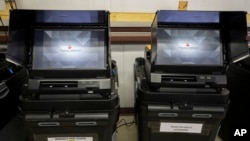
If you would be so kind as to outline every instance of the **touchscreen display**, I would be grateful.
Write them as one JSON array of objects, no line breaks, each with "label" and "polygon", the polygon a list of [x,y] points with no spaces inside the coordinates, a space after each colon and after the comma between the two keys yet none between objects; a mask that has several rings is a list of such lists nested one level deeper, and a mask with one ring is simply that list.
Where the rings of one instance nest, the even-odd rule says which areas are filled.
[{"label": "touchscreen display", "polygon": [[220,30],[212,29],[199,29],[165,28],[159,28],[157,34],[157,51],[156,64],[161,65],[206,65],[219,66],[223,65],[222,58],[222,48],[220,34]]},{"label": "touchscreen display", "polygon": [[32,68],[35,69],[105,69],[105,43],[104,39],[105,31],[97,29],[88,30],[60,29],[61,30],[55,29],[36,29],[34,33],[34,38],[33,57]]}]

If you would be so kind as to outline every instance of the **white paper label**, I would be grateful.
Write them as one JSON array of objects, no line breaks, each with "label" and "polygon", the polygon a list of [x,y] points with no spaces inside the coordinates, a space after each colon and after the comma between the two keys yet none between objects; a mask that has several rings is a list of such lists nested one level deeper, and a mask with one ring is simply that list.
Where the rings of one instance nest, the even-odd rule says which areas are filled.
[{"label": "white paper label", "polygon": [[50,137],[49,136],[48,141],[93,141],[93,137]]},{"label": "white paper label", "polygon": [[162,122],[160,125],[160,132],[172,132],[187,133],[201,133],[202,128],[203,124],[191,123],[174,123]]}]

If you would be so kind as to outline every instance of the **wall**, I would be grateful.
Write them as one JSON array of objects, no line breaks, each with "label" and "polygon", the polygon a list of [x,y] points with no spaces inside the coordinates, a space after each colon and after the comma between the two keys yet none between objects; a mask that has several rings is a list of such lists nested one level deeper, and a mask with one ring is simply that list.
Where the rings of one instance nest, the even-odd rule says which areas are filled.
[{"label": "wall", "polygon": [[4,10],[6,8],[5,3],[5,1],[4,0],[0,0],[0,10]]},{"label": "wall", "polygon": [[118,92],[120,96],[121,107],[133,107],[134,105],[134,84],[133,67],[134,61],[136,57],[143,57],[144,55],[144,51],[145,45],[111,45],[111,51],[112,59],[115,60],[116,60],[118,66],[119,82],[119,87]]}]

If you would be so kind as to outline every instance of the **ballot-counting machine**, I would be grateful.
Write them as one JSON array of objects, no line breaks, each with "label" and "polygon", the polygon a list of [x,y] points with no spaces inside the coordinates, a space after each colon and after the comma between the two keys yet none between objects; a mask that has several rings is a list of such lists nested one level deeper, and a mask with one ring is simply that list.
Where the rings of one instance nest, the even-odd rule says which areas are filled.
[{"label": "ballot-counting machine", "polygon": [[111,59],[110,49],[109,32],[110,25],[109,20],[109,12],[100,10],[99,11],[89,10],[10,10],[10,41],[7,52],[7,59],[25,66],[28,73],[27,81],[24,83],[22,93],[20,99],[20,111],[26,128],[28,132],[29,140],[34,141],[53,141],[57,140],[66,141],[70,140],[85,141],[106,141],[115,140],[116,123],[119,116],[119,98],[117,92],[117,83],[118,78],[117,71],[116,62]]},{"label": "ballot-counting machine", "polygon": [[218,11],[186,11],[164,10],[157,11],[153,22],[151,26],[151,44],[145,48],[145,53],[144,58],[140,57],[136,58],[134,66],[135,90],[135,116],[138,129],[138,133],[139,141],[164,141],[162,140],[177,141],[183,140],[192,141],[214,141],[219,131],[221,123],[228,109],[230,92],[227,87],[227,80],[226,73],[228,64],[236,62],[249,56],[246,39],[246,12],[238,11],[226,11],[222,12]]}]

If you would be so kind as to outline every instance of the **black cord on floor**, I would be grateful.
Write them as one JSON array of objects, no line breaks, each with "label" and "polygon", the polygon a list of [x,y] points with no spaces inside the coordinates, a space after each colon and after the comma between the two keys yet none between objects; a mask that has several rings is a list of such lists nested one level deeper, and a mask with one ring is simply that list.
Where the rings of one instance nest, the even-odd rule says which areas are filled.
[{"label": "black cord on floor", "polygon": [[[121,119],[120,121],[118,121],[118,123],[117,123],[116,131],[118,128],[122,127],[122,126],[131,127],[135,123],[135,120],[131,121],[131,122],[127,122],[125,119]],[[121,123],[124,122],[123,124],[120,124]],[[120,125],[119,125],[120,124]]]}]

